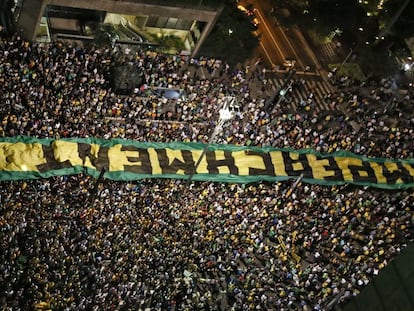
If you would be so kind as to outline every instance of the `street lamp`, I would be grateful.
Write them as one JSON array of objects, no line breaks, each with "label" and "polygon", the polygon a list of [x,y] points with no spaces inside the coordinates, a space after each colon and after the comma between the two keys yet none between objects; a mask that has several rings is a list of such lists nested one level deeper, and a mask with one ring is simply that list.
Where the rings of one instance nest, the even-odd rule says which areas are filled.
[{"label": "street lamp", "polygon": [[200,156],[194,166],[187,180],[187,187],[191,183],[192,179],[211,144],[214,143],[215,139],[220,131],[222,131],[223,127],[227,121],[232,119],[235,114],[235,109],[238,107],[236,98],[231,96],[226,96],[222,98],[223,105],[219,112],[219,117],[211,135]]},{"label": "street lamp", "polygon": [[[287,92],[291,90],[292,88],[293,80],[292,80],[280,90],[278,94],[279,94],[279,98],[275,105],[273,106],[272,107],[269,111],[270,112],[274,109],[272,108],[274,107],[278,107],[286,98],[285,96]],[[270,123],[269,125],[273,126],[278,120],[277,118],[274,118]]]},{"label": "street lamp", "polygon": [[[274,108],[274,107],[278,106],[281,102],[285,100],[286,98],[285,96],[288,91],[291,90],[293,82],[292,77],[296,74],[296,70],[295,69],[291,69],[288,73],[285,81],[280,90],[272,96],[272,98],[265,103],[265,105],[264,109],[270,114]],[[277,102],[275,102],[275,99],[277,95],[279,96]]]}]

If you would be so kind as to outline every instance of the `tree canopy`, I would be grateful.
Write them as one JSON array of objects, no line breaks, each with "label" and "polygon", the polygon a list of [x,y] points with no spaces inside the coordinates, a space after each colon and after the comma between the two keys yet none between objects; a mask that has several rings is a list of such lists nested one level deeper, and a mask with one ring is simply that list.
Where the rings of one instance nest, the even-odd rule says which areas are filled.
[{"label": "tree canopy", "polygon": [[226,60],[229,64],[233,65],[244,62],[247,59],[252,56],[258,45],[259,40],[253,33],[256,29],[251,20],[248,16],[239,10],[238,10],[233,1],[227,1],[223,10],[217,22],[212,31],[202,46],[199,54],[210,57],[214,57]]}]

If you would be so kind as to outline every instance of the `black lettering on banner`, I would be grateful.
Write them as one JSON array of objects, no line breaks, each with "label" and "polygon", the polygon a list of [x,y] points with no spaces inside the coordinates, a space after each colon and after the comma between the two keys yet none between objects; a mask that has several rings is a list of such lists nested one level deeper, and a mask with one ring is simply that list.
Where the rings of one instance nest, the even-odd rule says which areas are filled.
[{"label": "black lettering on banner", "polygon": [[162,174],[176,174],[179,170],[183,170],[186,175],[190,175],[195,164],[192,154],[190,150],[180,150],[181,153],[184,160],[184,162],[176,158],[174,158],[171,162],[167,155],[167,149],[155,149],[158,157],[158,161],[162,171]]},{"label": "black lettering on banner", "polygon": [[358,165],[349,165],[348,167],[353,177],[353,181],[356,182],[362,182],[377,183],[377,179],[374,171],[370,165],[368,161],[362,161],[362,166]]},{"label": "black lettering on banner", "polygon": [[342,171],[339,167],[334,157],[331,156],[327,157],[316,156],[317,160],[328,160],[329,164],[324,166],[325,170],[334,172],[334,175],[332,176],[328,176],[324,177],[324,180],[335,181],[344,181],[344,177],[343,176]]},{"label": "black lettering on banner", "polygon": [[[291,154],[290,152],[282,151],[282,156],[284,160],[285,168],[286,173],[290,176],[300,176],[302,173],[304,178],[314,178],[313,176],[312,169],[307,159],[306,154],[302,153],[298,153],[298,159],[292,159],[290,155]],[[301,164],[303,168],[302,170],[295,170],[293,165],[297,163]]]},{"label": "black lettering on banner", "polygon": [[141,163],[138,165],[124,165],[124,170],[126,171],[135,173],[140,174],[152,174],[152,167],[151,165],[149,153],[147,149],[144,149],[138,148],[134,146],[126,145],[128,146],[123,146],[121,147],[121,151],[137,151],[138,153],[138,157],[132,157],[128,156],[127,158],[129,162],[134,162]]},{"label": "black lettering on banner", "polygon": [[220,160],[216,160],[216,153],[213,151],[208,151],[207,153],[206,151],[207,169],[210,175],[211,174],[219,174],[219,167],[223,167],[224,166],[228,167],[230,174],[237,175],[239,171],[237,166],[235,166],[235,161],[231,151],[224,151],[224,159]]},{"label": "black lettering on banner", "polygon": [[109,169],[109,159],[108,155],[109,147],[104,147],[101,145],[99,149],[98,154],[96,161],[97,162],[92,164],[96,167],[96,168],[98,171],[102,171],[102,169],[105,169],[107,172]]},{"label": "black lettering on banner", "polygon": [[[78,151],[79,157],[82,161],[84,164],[86,161],[86,159],[89,159],[91,163],[97,170],[101,171],[104,166],[102,165],[101,161],[98,161],[99,158],[98,158],[94,155],[91,153],[91,145],[86,143],[77,143],[78,145]],[[107,167],[108,166],[104,167],[107,168]]]},{"label": "black lettering on banner", "polygon": [[256,168],[253,167],[249,168],[249,175],[252,176],[262,175],[275,176],[274,169],[274,167],[270,154],[266,152],[262,152],[251,150],[246,150],[245,153],[248,157],[249,155],[254,156],[258,156],[262,157],[263,162],[265,166],[265,168],[264,169]]},{"label": "black lettering on banner", "polygon": [[[377,163],[381,166],[383,171],[383,175],[386,179],[387,180],[387,184],[396,184],[397,180],[400,179],[406,184],[411,183],[413,183],[414,179],[410,174],[408,170],[403,166],[401,162],[396,162],[396,164],[399,169],[400,170],[391,171],[386,167],[384,163]],[[412,167],[414,167],[410,164],[407,164]]]},{"label": "black lettering on banner", "polygon": [[42,145],[43,153],[46,163],[38,165],[37,164],[37,169],[38,169],[40,173],[44,173],[50,170],[57,170],[66,168],[70,168],[73,166],[72,165],[69,160],[67,160],[63,162],[59,162],[55,159],[52,145]]}]

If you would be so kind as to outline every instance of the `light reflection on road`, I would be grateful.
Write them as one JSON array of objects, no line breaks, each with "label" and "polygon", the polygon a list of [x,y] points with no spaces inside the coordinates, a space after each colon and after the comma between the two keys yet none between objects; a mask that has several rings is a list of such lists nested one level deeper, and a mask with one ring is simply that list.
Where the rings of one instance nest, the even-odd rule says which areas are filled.
[{"label": "light reflection on road", "polygon": [[273,33],[270,28],[267,22],[259,10],[255,8],[254,11],[258,16],[260,19],[261,25],[264,25],[268,35],[269,35],[274,45],[279,52],[282,57],[284,58],[285,56],[275,39]]},{"label": "light reflection on road", "polygon": [[282,70],[285,66],[284,63],[287,58],[291,58],[296,60],[296,68],[304,72],[311,68],[317,71],[320,65],[309,45],[307,43],[299,28],[295,27],[286,29],[280,24],[274,13],[269,15],[271,4],[262,1],[246,0],[239,3],[243,2],[245,6],[250,5],[254,7],[253,11],[256,17],[260,22],[258,26],[258,30],[254,33],[260,37],[260,43],[258,49],[258,51],[264,61],[274,68],[276,65],[281,66]]}]

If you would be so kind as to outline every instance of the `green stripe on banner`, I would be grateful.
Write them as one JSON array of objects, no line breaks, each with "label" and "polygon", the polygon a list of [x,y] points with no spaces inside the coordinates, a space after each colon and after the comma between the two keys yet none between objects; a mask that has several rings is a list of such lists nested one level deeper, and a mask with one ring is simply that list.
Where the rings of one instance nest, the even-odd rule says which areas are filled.
[{"label": "green stripe on banner", "polygon": [[[134,180],[146,178],[164,178],[187,179],[205,147],[205,144],[176,142],[166,143],[151,143],[117,139],[107,140],[91,138],[59,139],[41,139],[19,136],[18,137],[0,138],[0,180],[11,180],[45,178],[53,176],[77,174],[83,172],[97,178],[100,172],[105,168],[105,177],[114,180]],[[199,165],[192,180],[237,183],[248,183],[262,181],[283,181],[303,175],[303,182],[325,185],[333,185],[349,183],[364,186],[370,186],[387,189],[406,189],[414,186],[414,159],[396,160],[377,158],[369,158],[344,151],[328,154],[324,154],[308,149],[301,150],[251,147],[231,145],[218,145],[212,144],[209,148]]]}]

